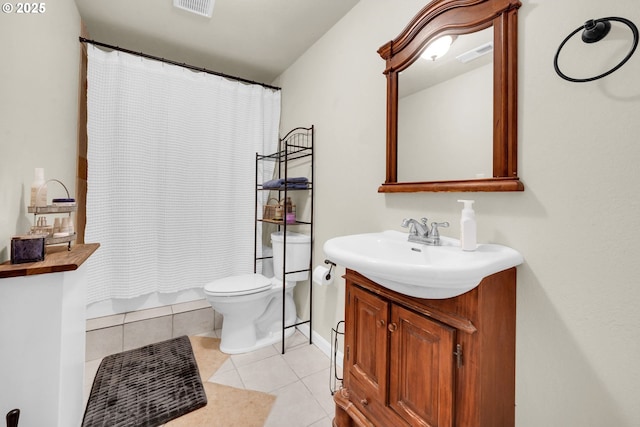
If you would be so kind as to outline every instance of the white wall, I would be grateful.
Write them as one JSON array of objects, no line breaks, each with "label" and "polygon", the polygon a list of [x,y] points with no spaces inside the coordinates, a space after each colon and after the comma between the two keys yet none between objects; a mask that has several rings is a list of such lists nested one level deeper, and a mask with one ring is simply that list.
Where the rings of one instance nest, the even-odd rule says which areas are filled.
[{"label": "white wall", "polygon": [[85,313],[87,278],[86,268],[83,264],[78,270],[2,279],[0,283],[0,337],[2,344],[0,355],[0,413],[2,417],[15,407],[21,410],[20,427],[71,427],[80,426],[84,410],[83,399],[85,359]]},{"label": "white wall", "polygon": [[[56,178],[63,181],[74,197],[77,154],[77,117],[80,47],[78,40],[80,33],[80,19],[74,0],[57,0],[53,2],[45,2],[46,9],[44,13],[37,15],[0,13],[0,241],[0,263],[10,258],[10,236],[27,232],[34,218],[25,211],[30,199],[30,185],[33,180],[35,167],[44,167],[46,179]],[[56,183],[50,183],[49,198],[64,196],[64,189]]]},{"label": "white wall", "polygon": [[[588,19],[622,15],[640,25],[640,7],[637,1],[566,0],[561,2],[524,0],[519,16],[519,174],[526,188],[522,193],[471,193],[464,196],[475,199],[480,242],[494,242],[517,248],[526,260],[518,269],[516,411],[517,427],[603,427],[634,427],[640,425],[640,366],[637,362],[640,351],[640,261],[640,167],[640,119],[640,52],[614,74],[596,82],[584,84],[566,83],[553,70],[553,57],[562,39]],[[433,220],[453,222],[445,234],[458,236],[459,193],[378,194],[377,187],[384,179],[386,82],[382,72],[384,65],[376,50],[395,36],[426,1],[361,0],[355,8],[278,79],[283,89],[282,129],[311,124],[316,124],[317,170],[316,184],[316,262],[323,262],[322,243],[333,236],[386,229],[398,229],[402,218],[427,216]],[[331,327],[343,317],[343,283],[315,290],[314,329],[328,340]],[[589,58],[572,58],[578,63]]]}]

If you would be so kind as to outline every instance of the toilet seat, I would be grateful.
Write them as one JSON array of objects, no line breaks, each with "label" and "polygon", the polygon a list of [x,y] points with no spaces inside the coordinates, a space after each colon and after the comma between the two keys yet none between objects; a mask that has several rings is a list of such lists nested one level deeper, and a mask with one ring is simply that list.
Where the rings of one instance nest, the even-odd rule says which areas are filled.
[{"label": "toilet seat", "polygon": [[273,286],[272,279],[266,277],[260,274],[246,274],[227,277],[209,282],[204,288],[205,293],[218,296],[235,296],[248,295],[261,292],[269,289]]}]

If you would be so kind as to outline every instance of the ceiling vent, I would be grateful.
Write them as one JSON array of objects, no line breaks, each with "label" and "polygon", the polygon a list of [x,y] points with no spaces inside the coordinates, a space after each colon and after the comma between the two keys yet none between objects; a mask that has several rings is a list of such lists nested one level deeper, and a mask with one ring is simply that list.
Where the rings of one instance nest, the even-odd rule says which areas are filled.
[{"label": "ceiling vent", "polygon": [[206,17],[211,18],[212,16],[215,0],[173,0],[174,7]]},{"label": "ceiling vent", "polygon": [[473,49],[457,56],[456,59],[462,63],[466,63],[478,58],[493,51],[493,42],[488,42]]}]

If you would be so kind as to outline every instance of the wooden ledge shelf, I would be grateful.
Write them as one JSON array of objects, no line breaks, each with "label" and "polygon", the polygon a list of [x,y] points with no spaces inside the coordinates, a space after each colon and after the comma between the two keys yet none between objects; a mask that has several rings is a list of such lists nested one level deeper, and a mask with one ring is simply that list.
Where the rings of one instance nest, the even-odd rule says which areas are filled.
[{"label": "wooden ledge shelf", "polygon": [[67,250],[67,245],[47,247],[44,261],[20,264],[11,264],[9,260],[0,265],[0,279],[5,278],[27,276],[77,270],[99,247],[100,243],[93,243],[89,244],[77,244],[72,246],[71,250]]}]

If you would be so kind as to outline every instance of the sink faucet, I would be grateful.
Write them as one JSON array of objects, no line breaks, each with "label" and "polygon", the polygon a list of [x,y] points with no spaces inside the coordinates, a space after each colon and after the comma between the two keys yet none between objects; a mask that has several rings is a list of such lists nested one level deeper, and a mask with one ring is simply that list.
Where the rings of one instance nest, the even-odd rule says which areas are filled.
[{"label": "sink faucet", "polygon": [[433,245],[435,246],[440,245],[440,237],[438,227],[449,227],[449,222],[444,222],[440,223],[434,222],[431,223],[431,230],[429,230],[428,222],[428,218],[422,218],[420,222],[414,219],[409,218],[405,218],[402,222],[401,226],[409,229],[408,241],[429,245]]}]

